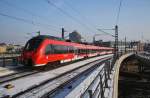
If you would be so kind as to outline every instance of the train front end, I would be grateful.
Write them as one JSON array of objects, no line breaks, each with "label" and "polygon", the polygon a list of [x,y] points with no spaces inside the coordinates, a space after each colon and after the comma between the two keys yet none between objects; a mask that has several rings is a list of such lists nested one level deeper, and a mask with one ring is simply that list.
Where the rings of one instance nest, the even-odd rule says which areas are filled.
[{"label": "train front end", "polygon": [[23,65],[28,66],[32,66],[37,65],[37,61],[40,56],[40,52],[39,49],[40,51],[40,46],[43,40],[36,37],[31,39],[26,43],[26,44],[21,55],[21,61]]}]

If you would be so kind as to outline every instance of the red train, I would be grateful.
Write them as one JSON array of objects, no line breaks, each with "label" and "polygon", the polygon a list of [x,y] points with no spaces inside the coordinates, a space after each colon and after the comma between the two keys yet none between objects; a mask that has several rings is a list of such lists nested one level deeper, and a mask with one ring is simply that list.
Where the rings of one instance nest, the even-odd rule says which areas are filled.
[{"label": "red train", "polygon": [[66,41],[56,37],[44,35],[42,35],[34,37],[27,42],[21,55],[21,60],[24,65],[33,66],[43,66],[49,64],[53,64],[57,63],[57,64],[65,62],[67,62],[83,58],[88,57],[99,55],[111,54],[113,52],[113,48],[105,47],[101,47],[90,45],[81,44],[70,42],[66,42]]}]

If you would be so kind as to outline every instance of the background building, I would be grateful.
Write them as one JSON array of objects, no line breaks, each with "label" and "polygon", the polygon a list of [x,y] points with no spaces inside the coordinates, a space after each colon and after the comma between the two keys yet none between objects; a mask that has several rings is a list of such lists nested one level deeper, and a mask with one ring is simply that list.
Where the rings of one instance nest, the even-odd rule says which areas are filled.
[{"label": "background building", "polygon": [[150,52],[150,43],[146,43],[144,46],[144,51]]},{"label": "background building", "polygon": [[24,46],[18,45],[8,44],[8,45],[4,43],[0,43],[0,54],[3,53],[20,53],[22,51],[23,47]]},{"label": "background building", "polygon": [[74,42],[81,42],[82,37],[81,36],[79,33],[80,32],[74,31],[73,32],[69,34],[69,40],[73,41]]},{"label": "background building", "polygon": [[0,53],[5,53],[7,50],[7,45],[4,43],[0,43]]},{"label": "background building", "polygon": [[[144,47],[144,43],[143,43],[140,41],[129,41],[125,42],[123,41],[119,41],[118,43],[118,47],[119,51],[118,49],[119,52],[130,51],[144,51]],[[99,41],[96,41],[92,44],[99,46],[110,47],[114,47],[115,42],[113,41],[108,41],[104,42],[101,40],[97,40]],[[147,49],[145,46],[145,50],[146,49],[148,50],[150,46],[148,46],[147,45]]]}]

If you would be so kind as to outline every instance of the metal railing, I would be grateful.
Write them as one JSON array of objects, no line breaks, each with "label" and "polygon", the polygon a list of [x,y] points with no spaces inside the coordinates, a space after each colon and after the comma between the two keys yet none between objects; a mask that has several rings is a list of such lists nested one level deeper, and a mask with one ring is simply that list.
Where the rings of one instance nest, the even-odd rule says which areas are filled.
[{"label": "metal railing", "polygon": [[[111,98],[110,95],[111,97],[113,92],[112,85],[109,83],[113,82],[113,79],[111,75],[112,73],[111,66],[111,62],[109,61],[107,61],[100,71],[96,77],[91,83],[84,93],[85,94],[82,94],[81,98],[104,98],[108,97]],[[96,87],[94,88],[91,87],[94,85],[96,85]],[[97,80],[97,84],[96,82]]]},{"label": "metal railing", "polygon": [[18,65],[19,61],[19,58],[20,54],[14,53],[2,53],[4,54],[0,54],[0,66],[4,67],[8,65]]}]

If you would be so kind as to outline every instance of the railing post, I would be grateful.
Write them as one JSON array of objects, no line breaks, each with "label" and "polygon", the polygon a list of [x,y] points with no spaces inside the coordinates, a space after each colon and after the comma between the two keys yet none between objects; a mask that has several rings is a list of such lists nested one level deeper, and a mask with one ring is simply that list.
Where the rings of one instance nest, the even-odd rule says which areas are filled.
[{"label": "railing post", "polygon": [[107,75],[108,79],[110,79],[111,69],[111,68],[110,64],[111,66],[110,61],[107,61],[106,63],[107,69],[107,73],[108,77]]},{"label": "railing post", "polygon": [[108,84],[107,81],[108,83],[108,78],[106,77],[108,77],[107,73],[108,75],[107,70],[107,65],[105,63],[104,72],[104,78],[105,88],[108,88]]},{"label": "railing post", "polygon": [[89,96],[89,98],[93,98],[92,90],[88,90]]},{"label": "railing post", "polygon": [[[104,98],[104,93],[103,86],[102,77],[100,73],[100,92],[101,98]],[[99,98],[99,97],[98,96],[98,98]]]}]

